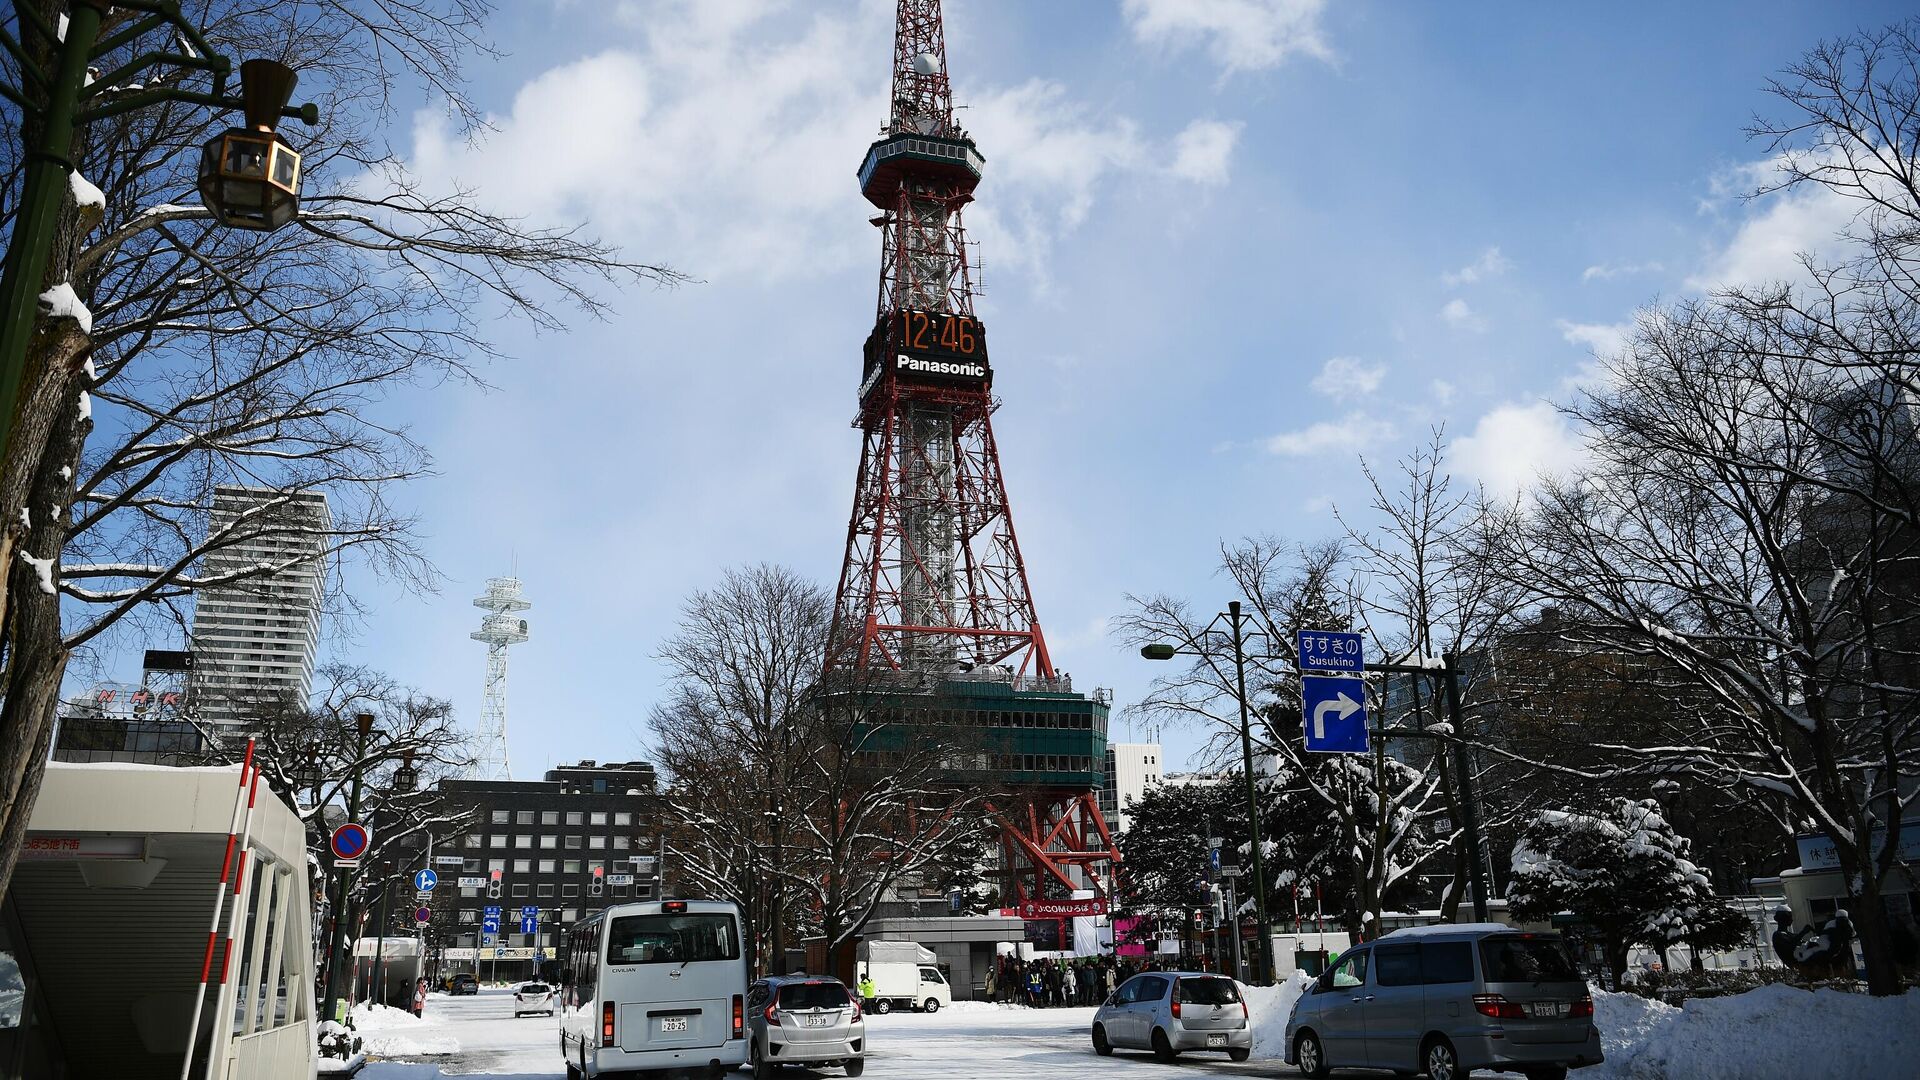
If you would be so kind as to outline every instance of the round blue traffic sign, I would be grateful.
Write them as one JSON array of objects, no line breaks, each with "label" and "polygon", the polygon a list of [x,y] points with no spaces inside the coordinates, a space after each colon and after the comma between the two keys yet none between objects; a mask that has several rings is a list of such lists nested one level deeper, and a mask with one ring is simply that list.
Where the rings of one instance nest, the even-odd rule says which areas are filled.
[{"label": "round blue traffic sign", "polygon": [[430,869],[423,868],[414,874],[413,881],[418,892],[431,892],[437,887],[437,873]]},{"label": "round blue traffic sign", "polygon": [[356,859],[365,853],[370,844],[370,834],[367,828],[357,823],[349,822],[336,828],[331,835],[331,849],[336,859]]},{"label": "round blue traffic sign", "polygon": [[431,912],[429,908],[425,906],[421,906],[416,909],[415,916],[416,923],[423,926],[428,924],[431,916]]}]

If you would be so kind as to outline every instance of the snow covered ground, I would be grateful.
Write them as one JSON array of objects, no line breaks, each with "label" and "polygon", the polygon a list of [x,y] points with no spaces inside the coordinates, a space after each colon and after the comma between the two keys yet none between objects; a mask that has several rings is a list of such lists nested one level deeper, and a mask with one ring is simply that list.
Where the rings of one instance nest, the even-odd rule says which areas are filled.
[{"label": "snow covered ground", "polygon": [[[1578,1080],[1753,1080],[1912,1076],[1920,1072],[1920,992],[1890,1000],[1772,986],[1735,997],[1699,1000],[1680,1009],[1626,994],[1594,994],[1607,1062],[1572,1074]],[[1039,1010],[963,1001],[935,1015],[903,1013],[869,1017],[869,1076],[910,1080],[989,1080],[1101,1076],[1145,1080],[1208,1074],[1266,1077],[1298,1075],[1280,1061],[1285,1018],[1304,981],[1248,990],[1255,1017],[1255,1058],[1238,1066],[1217,1055],[1191,1055],[1163,1066],[1144,1053],[1120,1051],[1111,1060],[1094,1058],[1087,1038],[1092,1008]],[[544,1017],[514,1018],[506,991],[484,991],[475,997],[430,996],[424,1018],[389,1009],[357,1018],[372,1062],[360,1075],[367,1080],[417,1080],[473,1074],[547,1080],[562,1077],[555,1020]],[[787,1071],[794,1080],[841,1075],[836,1071]]]}]

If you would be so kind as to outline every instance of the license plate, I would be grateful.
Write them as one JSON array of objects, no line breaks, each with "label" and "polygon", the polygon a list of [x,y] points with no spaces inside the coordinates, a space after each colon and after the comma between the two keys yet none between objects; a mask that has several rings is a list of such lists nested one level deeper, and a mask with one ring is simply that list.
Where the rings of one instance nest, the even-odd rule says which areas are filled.
[{"label": "license plate", "polygon": [[1565,1018],[1568,1013],[1568,1004],[1564,1002],[1537,1002],[1528,1004],[1529,1015],[1535,1018]]},{"label": "license plate", "polygon": [[803,1018],[803,1024],[807,1027],[825,1027],[829,1025],[832,1018],[827,1016],[809,1016]]},{"label": "license plate", "polygon": [[683,1016],[662,1017],[661,1028],[662,1032],[684,1032],[688,1030],[688,1018]]},{"label": "license plate", "polygon": [[1225,1047],[1228,1043],[1228,1036],[1224,1033],[1214,1033],[1207,1036],[1207,1045],[1210,1047]]}]

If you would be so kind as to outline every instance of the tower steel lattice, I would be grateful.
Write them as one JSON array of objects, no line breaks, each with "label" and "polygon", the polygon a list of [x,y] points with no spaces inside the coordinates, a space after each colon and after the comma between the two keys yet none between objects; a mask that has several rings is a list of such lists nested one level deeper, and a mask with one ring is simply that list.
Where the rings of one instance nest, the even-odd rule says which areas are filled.
[{"label": "tower steel lattice", "polygon": [[480,628],[469,636],[488,645],[483,709],[479,733],[480,743],[473,770],[475,779],[511,780],[507,738],[507,699],[508,647],[529,640],[529,622],[516,614],[531,608],[531,603],[522,597],[520,579],[509,577],[488,579],[486,592],[472,603],[486,612]]},{"label": "tower steel lattice", "polygon": [[1000,679],[1011,709],[986,711],[985,729],[1044,712],[1019,712],[1022,694],[1046,695],[1048,708],[1077,713],[1074,729],[1086,732],[1079,754],[1041,745],[1025,729],[988,730],[1000,748],[997,787],[1019,793],[995,802],[1009,896],[1019,901],[1099,885],[1096,869],[1119,860],[1091,790],[1104,763],[1106,703],[1077,696],[1055,671],[1035,609],[1015,530],[992,424],[996,408],[985,328],[974,309],[974,275],[961,214],[981,179],[985,159],[971,137],[955,123],[940,0],[898,0],[889,119],[857,172],[863,196],[875,207],[882,251],[874,327],[866,341],[855,424],[862,432],[862,448],[825,664],[826,675],[884,676],[890,671],[971,681]]}]

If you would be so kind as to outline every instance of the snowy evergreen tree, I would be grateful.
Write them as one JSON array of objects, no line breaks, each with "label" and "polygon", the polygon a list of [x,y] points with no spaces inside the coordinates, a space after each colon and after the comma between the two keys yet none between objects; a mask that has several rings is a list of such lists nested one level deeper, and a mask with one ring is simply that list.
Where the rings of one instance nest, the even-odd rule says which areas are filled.
[{"label": "snowy evergreen tree", "polygon": [[1540,922],[1562,913],[1572,914],[1593,928],[1600,937],[1613,989],[1619,989],[1632,947],[1645,946],[1663,950],[1684,942],[1696,950],[1737,945],[1744,933],[1744,920],[1714,895],[1707,874],[1688,858],[1690,843],[1673,830],[1656,801],[1618,798],[1593,813],[1562,809],[1540,812],[1523,831],[1512,852],[1512,879],[1507,893],[1513,917]]}]

